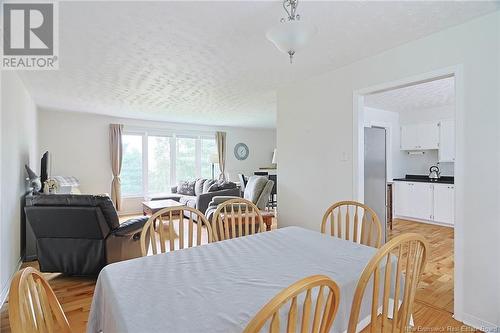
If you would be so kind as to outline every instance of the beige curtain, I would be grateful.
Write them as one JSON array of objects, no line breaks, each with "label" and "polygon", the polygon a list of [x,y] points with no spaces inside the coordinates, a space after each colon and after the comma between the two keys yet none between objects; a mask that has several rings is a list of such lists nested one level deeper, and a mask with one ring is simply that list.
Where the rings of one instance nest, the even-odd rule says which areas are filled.
[{"label": "beige curtain", "polygon": [[219,178],[219,179],[226,180],[225,170],[226,152],[226,132],[216,132],[215,136],[217,145],[218,156],[220,173]]},{"label": "beige curtain", "polygon": [[111,192],[111,198],[117,210],[121,210],[121,181],[120,176],[122,164],[122,151],[123,153],[122,139],[123,125],[119,124],[110,124],[110,147],[111,167],[113,176]]}]

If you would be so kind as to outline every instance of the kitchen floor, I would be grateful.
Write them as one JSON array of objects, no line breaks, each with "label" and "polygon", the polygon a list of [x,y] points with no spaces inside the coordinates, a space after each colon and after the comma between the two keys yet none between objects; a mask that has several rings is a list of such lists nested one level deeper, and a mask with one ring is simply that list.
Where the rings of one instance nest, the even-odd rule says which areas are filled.
[{"label": "kitchen floor", "polygon": [[[448,325],[461,328],[461,323],[452,318],[453,312],[454,290],[454,257],[453,253],[454,245],[454,228],[446,227],[400,219],[394,219],[393,224],[393,230],[388,232],[388,237],[392,238],[403,233],[417,233],[425,236],[429,243],[431,252],[417,291],[415,300],[414,313],[415,322],[417,326],[425,323],[431,327],[436,328],[447,327]],[[469,332],[474,330],[466,330]]]}]

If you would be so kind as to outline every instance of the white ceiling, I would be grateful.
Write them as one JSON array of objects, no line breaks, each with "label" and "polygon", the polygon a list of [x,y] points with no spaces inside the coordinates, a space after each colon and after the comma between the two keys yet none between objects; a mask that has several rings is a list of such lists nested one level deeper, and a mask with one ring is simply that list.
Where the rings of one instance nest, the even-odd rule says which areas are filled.
[{"label": "white ceiling", "polygon": [[436,80],[409,86],[365,96],[365,106],[388,111],[401,112],[415,111],[425,109],[435,108],[454,105],[455,101],[455,88],[454,83],[455,81],[453,77]]},{"label": "white ceiling", "polygon": [[295,64],[289,65],[287,56],[279,52],[265,37],[266,29],[279,22],[283,14],[280,2],[249,1],[245,2],[207,2],[60,2],[60,70],[25,72],[22,75],[37,104],[50,108],[146,119],[205,124],[239,126],[274,127],[276,117],[276,88],[344,65],[498,9],[498,2],[405,2],[369,2],[365,1],[337,2],[301,2],[298,12],[304,20],[315,22],[319,31],[309,46],[295,56]]}]

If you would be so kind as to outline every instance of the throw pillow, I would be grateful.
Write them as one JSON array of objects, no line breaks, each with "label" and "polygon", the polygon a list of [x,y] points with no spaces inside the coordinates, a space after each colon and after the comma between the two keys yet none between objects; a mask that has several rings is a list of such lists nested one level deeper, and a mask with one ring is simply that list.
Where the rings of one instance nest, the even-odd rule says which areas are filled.
[{"label": "throw pillow", "polygon": [[179,194],[193,196],[195,195],[195,185],[196,181],[180,181],[178,184],[177,193]]},{"label": "throw pillow", "polygon": [[208,192],[214,192],[219,191],[219,188],[218,183],[214,183],[208,188]]},{"label": "throw pillow", "polygon": [[223,190],[236,188],[236,183],[223,181],[219,181],[218,184],[218,186],[219,190]]},{"label": "throw pillow", "polygon": [[208,180],[200,178],[195,181],[195,185],[194,192],[196,196],[197,196],[203,193],[203,191],[204,183]]},{"label": "throw pillow", "polygon": [[216,181],[211,179],[207,179],[204,183],[203,185],[203,189],[202,192],[204,193],[208,193],[209,191],[210,186],[211,186],[216,183]]}]

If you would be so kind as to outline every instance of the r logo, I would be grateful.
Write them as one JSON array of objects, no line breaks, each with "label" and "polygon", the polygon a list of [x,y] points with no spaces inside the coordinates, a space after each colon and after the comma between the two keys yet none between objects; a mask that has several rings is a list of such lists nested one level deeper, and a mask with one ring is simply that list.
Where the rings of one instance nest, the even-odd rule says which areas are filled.
[{"label": "r logo", "polygon": [[3,12],[3,34],[3,52],[4,56],[24,56],[28,55],[49,56],[54,55],[54,5],[51,3],[4,3]]}]

